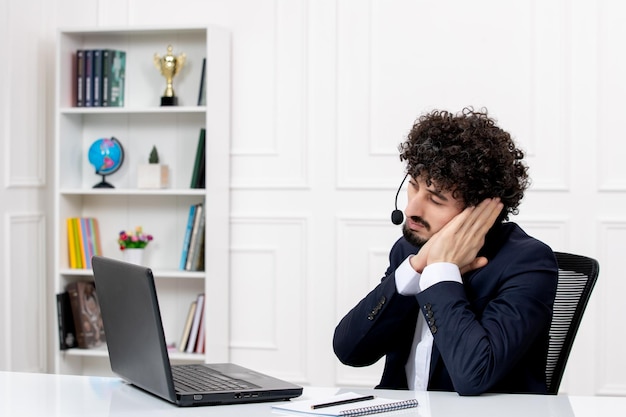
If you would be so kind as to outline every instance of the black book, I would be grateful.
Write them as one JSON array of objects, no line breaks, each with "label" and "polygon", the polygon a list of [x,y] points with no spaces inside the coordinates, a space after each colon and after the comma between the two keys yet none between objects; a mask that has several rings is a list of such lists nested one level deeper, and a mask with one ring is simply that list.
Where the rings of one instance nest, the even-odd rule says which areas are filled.
[{"label": "black book", "polygon": [[206,62],[206,58],[203,58],[201,74],[199,90],[198,103],[197,101],[198,106],[201,106],[206,105],[205,90],[205,82]]},{"label": "black book", "polygon": [[73,315],[71,305],[69,293],[67,292],[56,294],[58,324],[59,340],[59,346],[60,350],[65,350],[76,347],[78,346]]}]

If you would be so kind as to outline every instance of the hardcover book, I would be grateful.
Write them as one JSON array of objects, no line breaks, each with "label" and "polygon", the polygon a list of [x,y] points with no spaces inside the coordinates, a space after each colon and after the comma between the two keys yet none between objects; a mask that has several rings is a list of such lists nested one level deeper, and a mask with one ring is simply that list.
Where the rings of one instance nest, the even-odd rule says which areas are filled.
[{"label": "hardcover book", "polygon": [[206,58],[203,58],[200,82],[199,91],[198,101],[197,102],[198,106],[202,106],[206,105],[205,90],[205,84],[206,62]]},{"label": "hardcover book", "polygon": [[111,76],[112,60],[112,50],[108,49],[104,49],[102,52],[102,63],[101,100],[101,106],[106,107],[110,106],[109,87],[109,81]]},{"label": "hardcover book", "polygon": [[97,49],[93,50],[92,67],[93,89],[92,97],[93,99],[93,107],[100,107],[102,104],[102,96],[101,98],[102,90],[102,50]]},{"label": "hardcover book", "polygon": [[85,50],[85,65],[84,98],[84,103],[85,107],[89,107],[93,106],[93,50]]},{"label": "hardcover book", "polygon": [[183,241],[183,245],[179,267],[180,270],[185,270],[185,268],[189,251],[189,247],[191,239],[191,234],[192,234],[195,216],[196,205],[191,205],[189,211],[188,219],[184,237]]},{"label": "hardcover book", "polygon": [[77,281],[67,285],[66,290],[69,296],[76,334],[77,344],[79,348],[92,348],[102,345],[105,341],[104,329],[98,300],[94,283],[85,281]]},{"label": "hardcover book", "polygon": [[185,352],[187,347],[193,321],[197,305],[196,304],[196,300],[191,302],[188,312],[183,331],[179,345],[179,351]]},{"label": "hardcover book", "polygon": [[206,139],[206,129],[201,127],[198,141],[194,163],[194,165],[191,182],[191,188],[205,188],[205,169],[206,157],[205,153]]},{"label": "hardcover book", "polygon": [[187,257],[184,269],[188,271],[194,271],[193,264],[194,266],[194,261],[199,251],[201,234],[204,234],[204,205],[201,203],[196,205],[194,218],[194,222],[192,228]]},{"label": "hardcover book", "polygon": [[125,93],[125,78],[126,56],[126,51],[117,50],[112,51],[111,67],[111,71],[109,75],[108,90],[109,106],[114,107],[124,107]]},{"label": "hardcover book", "polygon": [[78,107],[83,107],[85,98],[84,94],[85,82],[85,51],[81,49],[76,51],[76,84],[75,88],[76,93],[75,104]]},{"label": "hardcover book", "polygon": [[194,353],[198,336],[199,328],[201,320],[204,310],[204,294],[198,294],[196,301],[196,306],[189,336],[185,352],[190,353]]},{"label": "hardcover book", "polygon": [[60,350],[65,350],[76,347],[78,345],[76,336],[75,327],[69,294],[66,290],[65,292],[56,295],[58,323],[59,345]]}]

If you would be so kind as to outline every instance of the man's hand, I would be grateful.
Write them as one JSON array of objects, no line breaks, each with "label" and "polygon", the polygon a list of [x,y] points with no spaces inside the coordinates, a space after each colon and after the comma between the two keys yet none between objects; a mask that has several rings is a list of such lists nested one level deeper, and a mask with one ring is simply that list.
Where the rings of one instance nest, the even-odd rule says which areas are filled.
[{"label": "man's hand", "polygon": [[484,200],[476,206],[467,208],[456,216],[426,242],[417,255],[413,256],[410,261],[413,268],[421,273],[427,265],[437,262],[448,262],[456,264],[460,270],[461,274],[483,267],[487,264],[488,260],[483,257],[475,257],[484,244],[485,236],[495,222],[503,208],[499,198]]}]

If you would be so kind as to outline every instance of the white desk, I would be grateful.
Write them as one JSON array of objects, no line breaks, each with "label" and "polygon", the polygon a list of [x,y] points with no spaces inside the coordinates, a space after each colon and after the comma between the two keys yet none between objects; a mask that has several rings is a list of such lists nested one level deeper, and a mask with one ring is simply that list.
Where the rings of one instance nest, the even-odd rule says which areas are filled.
[{"label": "white desk", "polygon": [[[271,403],[190,408],[179,408],[130,386],[116,378],[0,372],[0,416],[34,416],[84,417],[99,416],[194,416],[247,417],[270,416],[277,417],[283,414],[271,411]],[[460,397],[456,393],[393,391],[375,390],[377,396],[393,398],[417,398],[421,404],[416,408],[389,414],[396,415],[422,417],[488,417],[492,416],[519,417],[594,417],[598,416],[621,417],[626,416],[626,397],[583,397],[493,394],[474,397]],[[306,387],[300,399],[325,398],[337,393],[338,388]],[[374,390],[355,389],[350,391],[366,393]],[[382,417],[386,414],[375,414]]]}]

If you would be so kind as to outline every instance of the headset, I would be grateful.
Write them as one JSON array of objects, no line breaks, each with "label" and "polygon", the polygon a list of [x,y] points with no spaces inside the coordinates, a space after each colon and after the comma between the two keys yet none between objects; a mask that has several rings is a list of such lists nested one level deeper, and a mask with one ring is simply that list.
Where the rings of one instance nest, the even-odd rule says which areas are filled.
[{"label": "headset", "polygon": [[402,223],[404,219],[403,213],[402,211],[398,209],[397,204],[399,194],[401,189],[409,174],[407,173],[403,179],[397,191],[395,198],[395,209],[392,211],[391,216],[391,220],[393,224],[398,225],[402,224]]}]

